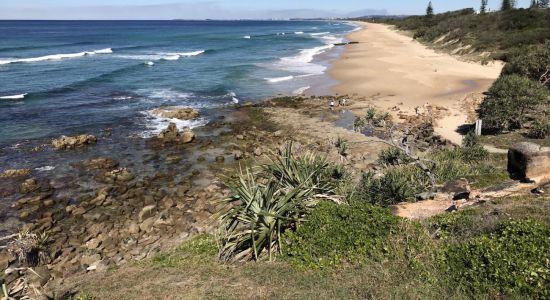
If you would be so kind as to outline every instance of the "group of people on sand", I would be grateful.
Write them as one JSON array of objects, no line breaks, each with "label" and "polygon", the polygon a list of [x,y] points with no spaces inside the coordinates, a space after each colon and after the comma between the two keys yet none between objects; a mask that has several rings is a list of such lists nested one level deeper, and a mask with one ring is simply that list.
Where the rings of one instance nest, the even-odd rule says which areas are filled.
[{"label": "group of people on sand", "polygon": [[[347,102],[347,99],[345,98],[339,98],[338,101],[338,106],[346,106]],[[335,102],[334,99],[331,99],[329,102],[329,109],[332,110],[333,110],[335,106]]]}]

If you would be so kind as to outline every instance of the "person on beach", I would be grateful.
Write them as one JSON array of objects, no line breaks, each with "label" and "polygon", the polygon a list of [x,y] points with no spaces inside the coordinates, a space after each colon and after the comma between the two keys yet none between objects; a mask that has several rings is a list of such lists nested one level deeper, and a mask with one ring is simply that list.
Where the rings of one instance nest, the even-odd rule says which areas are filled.
[{"label": "person on beach", "polygon": [[334,108],[334,104],[335,106],[334,100],[330,100],[329,105],[330,110],[333,110]]}]

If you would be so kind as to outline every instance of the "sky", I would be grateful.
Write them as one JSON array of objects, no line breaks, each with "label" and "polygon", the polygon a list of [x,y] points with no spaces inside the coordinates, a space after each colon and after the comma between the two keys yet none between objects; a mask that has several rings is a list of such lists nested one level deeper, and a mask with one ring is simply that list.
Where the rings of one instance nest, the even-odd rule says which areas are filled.
[{"label": "sky", "polygon": [[[390,1],[370,0],[321,0],[0,0],[0,19],[69,19],[73,20],[86,19],[133,19],[137,20],[146,19],[244,19],[293,18],[302,17],[306,18],[319,17],[353,17],[376,14],[423,14],[427,5],[428,0],[394,0]],[[478,8],[480,0],[432,0],[436,13],[468,7]],[[496,10],[499,6],[500,0],[489,0],[489,7]],[[523,7],[527,6],[530,0],[518,0],[518,6]]]}]

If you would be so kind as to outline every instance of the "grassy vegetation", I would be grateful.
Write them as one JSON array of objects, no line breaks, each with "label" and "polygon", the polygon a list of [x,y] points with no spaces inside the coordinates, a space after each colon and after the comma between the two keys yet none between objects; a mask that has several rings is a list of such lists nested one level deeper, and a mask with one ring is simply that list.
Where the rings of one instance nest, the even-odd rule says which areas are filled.
[{"label": "grassy vegetation", "polygon": [[516,143],[525,141],[537,144],[548,147],[550,146],[550,138],[540,139],[528,138],[527,131],[523,130],[524,131],[517,131],[496,135],[484,135],[480,137],[480,142],[484,144],[488,144],[501,149],[507,149],[511,146]]},{"label": "grassy vegetation", "polygon": [[321,202],[308,217],[308,221],[301,225],[294,231],[289,232],[284,236],[285,243],[284,254],[290,257],[293,264],[304,269],[329,267],[341,265],[342,262],[362,262],[369,258],[381,258],[388,249],[387,238],[392,231],[396,230],[399,219],[391,214],[389,210],[369,204],[363,201],[359,201],[348,205],[339,205],[328,202]]},{"label": "grassy vegetation", "polygon": [[[385,206],[405,201],[416,201],[416,195],[430,190],[430,182],[427,174],[419,166],[412,164],[410,158],[396,148],[390,148],[380,153],[378,163],[384,168],[381,175],[370,172],[364,173],[357,190],[357,197],[373,204]],[[474,183],[474,187],[481,188],[496,184],[509,178],[503,166],[494,165],[494,159],[489,157],[489,153],[479,144],[479,139],[470,133],[464,140],[464,146],[451,149],[439,150],[425,155],[429,161],[430,169],[439,185],[449,181],[464,178],[470,179]]]},{"label": "grassy vegetation", "polygon": [[550,241],[550,226],[531,220],[511,221],[501,224],[493,231],[488,234],[484,234],[460,243],[453,244],[445,249],[445,266],[448,273],[456,282],[465,286],[472,294],[495,293],[518,296],[546,299],[550,297]]},{"label": "grassy vegetation", "polygon": [[[226,264],[218,262],[216,238],[210,235],[199,235],[176,248],[135,265],[85,278],[78,286],[84,299],[258,299],[493,299],[505,296],[509,299],[548,298],[550,255],[548,240],[550,217],[547,212],[550,207],[548,198],[520,197],[490,201],[476,208],[439,216],[419,222],[395,218],[383,209],[365,203],[345,208],[327,202],[313,209],[310,223],[303,223],[288,239],[288,250],[274,262],[261,261],[236,264]],[[310,268],[321,264],[324,268]]]},{"label": "grassy vegetation", "polygon": [[550,28],[550,9],[520,9],[482,14],[475,14],[474,9],[469,8],[462,10],[435,15],[429,19],[423,16],[414,16],[401,19],[385,20],[384,21],[395,25],[400,29],[414,32],[414,38],[427,42],[434,42],[439,39],[439,44],[450,44],[451,48],[459,44],[464,45],[471,45],[471,49],[477,52],[491,52],[493,58],[507,60],[507,53],[523,46],[543,44],[546,40],[550,40],[550,32],[546,29]]}]

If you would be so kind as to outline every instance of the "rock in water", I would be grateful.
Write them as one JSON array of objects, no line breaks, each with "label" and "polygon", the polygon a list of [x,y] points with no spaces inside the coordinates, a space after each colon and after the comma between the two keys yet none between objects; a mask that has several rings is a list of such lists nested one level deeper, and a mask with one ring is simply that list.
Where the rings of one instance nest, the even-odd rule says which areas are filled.
[{"label": "rock in water", "polygon": [[191,120],[196,118],[199,116],[199,112],[197,110],[190,108],[169,107],[165,107],[163,108],[158,108],[153,110],[152,113],[159,116],[166,118],[171,118],[183,120]]},{"label": "rock in water", "polygon": [[511,175],[519,179],[530,181],[541,182],[550,179],[550,147],[543,147],[533,143],[527,142],[523,142],[513,145],[508,152],[508,170]]},{"label": "rock in water", "polygon": [[24,177],[28,176],[33,172],[29,169],[10,169],[5,171],[0,174],[0,178],[5,178],[20,177]]},{"label": "rock in water", "polygon": [[105,157],[101,157],[99,158],[83,161],[82,160],[81,165],[87,170],[111,170],[117,168],[119,164],[117,161],[111,158]]},{"label": "rock in water", "polygon": [[72,149],[86,145],[94,144],[97,142],[97,138],[93,135],[89,135],[83,134],[84,135],[70,136],[61,136],[60,138],[52,140],[52,146],[57,150]]},{"label": "rock in water", "polygon": [[190,130],[187,130],[183,132],[182,137],[182,142],[184,143],[188,143],[192,142],[195,138],[195,136],[194,132]]},{"label": "rock in water", "polygon": [[195,138],[195,134],[189,129],[185,131],[181,132],[177,129],[176,123],[170,123],[167,128],[162,131],[162,132],[158,134],[157,139],[161,140],[162,142],[165,143],[183,144],[192,142]]}]

